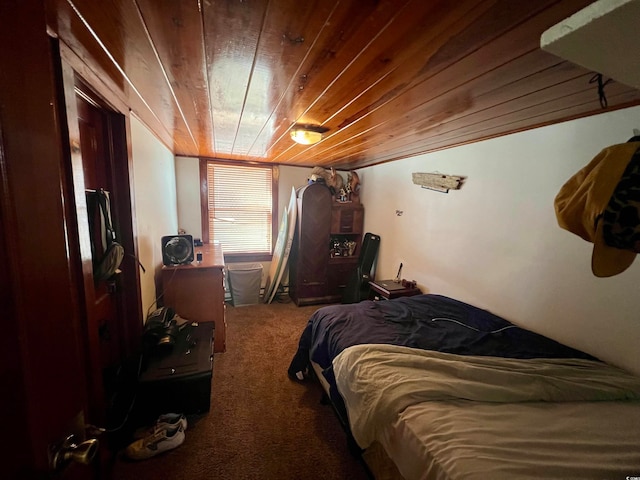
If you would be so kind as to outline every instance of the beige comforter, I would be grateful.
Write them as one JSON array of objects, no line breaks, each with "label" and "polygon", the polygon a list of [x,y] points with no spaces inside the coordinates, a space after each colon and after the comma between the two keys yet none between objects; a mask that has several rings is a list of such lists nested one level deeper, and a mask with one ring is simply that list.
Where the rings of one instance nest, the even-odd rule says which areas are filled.
[{"label": "beige comforter", "polygon": [[[624,478],[624,476],[607,476],[607,472],[621,470],[628,475],[640,475],[640,431],[640,379],[614,367],[599,362],[576,359],[538,359],[526,360],[454,355],[387,345],[361,345],[348,348],[335,359],[333,365],[338,388],[345,401],[353,435],[360,446],[366,449],[374,440],[382,443],[407,478],[530,478],[573,478],[580,478],[584,472],[598,472],[598,476],[585,478]],[[596,430],[581,429],[594,415],[598,416]],[[582,413],[588,418],[564,419],[569,412]],[[616,431],[598,431],[606,424],[616,425]],[[526,451],[509,448],[519,444],[526,445]],[[531,412],[533,423],[521,417]],[[630,419],[617,418],[623,411]],[[555,424],[566,426],[556,431]],[[546,468],[551,475],[541,474]],[[630,432],[623,432],[626,424]],[[501,469],[508,473],[501,477]],[[464,416],[472,410],[473,416]],[[534,432],[539,438],[530,438]],[[586,434],[595,438],[582,438]]]}]

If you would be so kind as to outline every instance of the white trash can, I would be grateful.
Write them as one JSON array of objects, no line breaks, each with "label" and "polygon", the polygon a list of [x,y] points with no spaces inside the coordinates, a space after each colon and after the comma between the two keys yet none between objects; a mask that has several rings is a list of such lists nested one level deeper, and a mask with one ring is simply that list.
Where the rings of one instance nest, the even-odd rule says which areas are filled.
[{"label": "white trash can", "polygon": [[238,306],[258,304],[260,299],[260,292],[262,277],[262,265],[258,263],[254,264],[231,264],[228,266],[230,291],[233,305]]}]

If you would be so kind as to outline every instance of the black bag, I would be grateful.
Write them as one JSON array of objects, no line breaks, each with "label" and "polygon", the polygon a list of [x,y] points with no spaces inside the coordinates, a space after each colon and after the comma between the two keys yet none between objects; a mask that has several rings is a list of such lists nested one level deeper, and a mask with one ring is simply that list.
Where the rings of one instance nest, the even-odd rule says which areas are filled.
[{"label": "black bag", "polygon": [[[108,194],[102,189],[87,192],[87,200],[93,262],[93,270],[94,282],[97,283],[108,279],[114,275],[118,269],[124,257],[124,248],[116,240],[116,234],[111,224],[110,213],[110,208]],[[96,211],[98,207],[101,217],[99,225],[104,224],[104,235],[102,235],[105,247],[103,252],[97,253],[94,223],[96,220]],[[101,227],[99,233],[103,233]]]}]

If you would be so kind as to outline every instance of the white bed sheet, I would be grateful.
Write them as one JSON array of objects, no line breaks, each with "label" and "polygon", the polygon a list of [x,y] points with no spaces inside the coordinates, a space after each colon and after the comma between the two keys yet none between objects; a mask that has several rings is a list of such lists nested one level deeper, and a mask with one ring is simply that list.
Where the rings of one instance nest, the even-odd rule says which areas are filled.
[{"label": "white bed sheet", "polygon": [[[489,402],[481,400],[485,389],[484,382],[492,372],[459,367],[441,369],[436,376],[441,388],[434,391],[431,384],[426,387],[427,394],[415,394],[405,385],[430,383],[429,372],[417,372],[418,378],[408,378],[406,370],[399,371],[392,357],[402,355],[401,365],[422,364],[426,355],[428,363],[442,358],[458,362],[479,357],[463,358],[390,346],[358,346],[344,351],[334,363],[337,385],[347,405],[351,427],[361,446],[365,447],[373,441],[380,442],[405,479],[449,480],[472,479],[622,479],[640,475],[640,379],[615,368],[587,361],[568,361],[573,367],[559,380],[555,369],[565,361],[537,362],[496,359],[499,372],[495,381],[497,389],[488,393]],[[536,363],[553,372],[551,379],[540,378],[540,368],[527,372]],[[512,383],[504,363],[518,370]],[[492,365],[494,357],[479,358],[480,366]],[[521,395],[523,389],[532,391],[534,402]],[[577,385],[592,375],[597,383]],[[460,391],[462,396],[471,396],[474,400],[455,398]],[[407,362],[406,354],[419,356]],[[392,401],[377,401],[392,396]],[[556,397],[561,401],[544,401]],[[398,380],[404,386],[396,389]],[[533,375],[530,383],[525,375]],[[568,385],[573,393],[565,392]]]},{"label": "white bed sheet", "polygon": [[500,405],[467,401],[427,402],[409,407],[386,429],[378,439],[405,479],[444,480],[501,480],[578,479],[607,480],[631,478],[640,475],[640,402],[572,402],[547,404],[541,402]]}]

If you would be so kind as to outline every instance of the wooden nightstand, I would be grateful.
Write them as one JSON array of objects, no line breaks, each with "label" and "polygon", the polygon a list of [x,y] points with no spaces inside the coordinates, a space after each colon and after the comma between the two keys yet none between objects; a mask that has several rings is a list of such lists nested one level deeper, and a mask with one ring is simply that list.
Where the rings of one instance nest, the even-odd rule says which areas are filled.
[{"label": "wooden nightstand", "polygon": [[402,283],[394,282],[396,281],[390,279],[388,280],[382,280],[370,281],[369,284],[371,288],[371,294],[373,298],[378,297],[378,299],[383,299],[388,300],[400,297],[419,295],[423,292],[418,288],[408,288],[403,286]]}]

